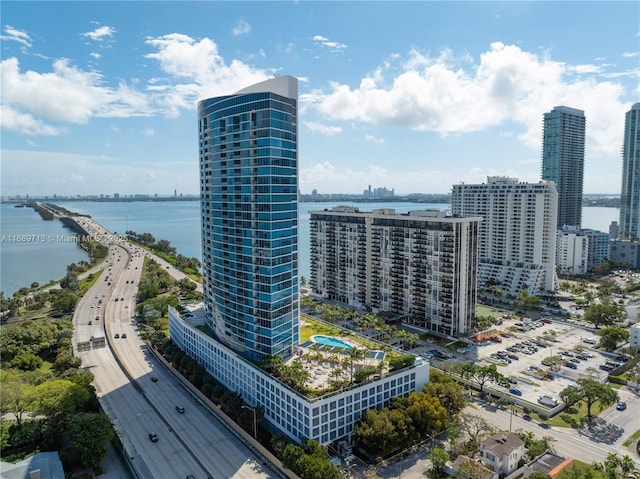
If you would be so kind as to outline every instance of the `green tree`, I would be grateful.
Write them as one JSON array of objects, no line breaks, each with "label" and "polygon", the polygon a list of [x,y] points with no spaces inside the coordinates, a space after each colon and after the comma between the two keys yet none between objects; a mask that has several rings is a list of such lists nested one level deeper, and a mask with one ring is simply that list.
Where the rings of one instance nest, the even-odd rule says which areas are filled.
[{"label": "green tree", "polygon": [[443,373],[436,369],[430,369],[430,375],[429,382],[423,387],[422,392],[437,398],[445,409],[450,420],[457,416],[460,411],[462,411],[467,404],[463,387],[448,375]]},{"label": "green tree", "polygon": [[515,310],[521,310],[525,314],[529,311],[536,311],[540,309],[540,299],[534,295],[530,295],[525,288],[517,293],[516,298],[513,302],[513,306]]},{"label": "green tree", "polygon": [[31,353],[21,353],[14,357],[10,362],[10,366],[25,371],[33,371],[41,367],[43,360],[39,357]]},{"label": "green tree", "polygon": [[478,384],[482,394],[484,385],[490,381],[496,384],[502,384],[507,383],[506,377],[499,372],[495,364],[487,365],[479,365],[472,363],[465,363],[460,366],[459,371],[462,377]]},{"label": "green tree", "polygon": [[595,403],[599,403],[601,407],[606,407],[619,400],[619,395],[614,389],[607,385],[586,377],[576,380],[578,386],[572,393],[568,393],[566,389],[561,392],[561,397],[565,395],[570,394],[573,399],[577,397],[584,401],[587,407],[587,418],[590,422],[592,418],[592,408]]},{"label": "green tree", "polygon": [[352,437],[354,442],[373,455],[384,456],[402,447],[405,442],[406,434],[405,428],[409,426],[408,417],[403,413],[399,411],[392,411],[386,407],[380,410],[373,409],[368,410],[364,413],[359,421],[354,426]]},{"label": "green tree", "polygon": [[520,429],[516,433],[525,444],[529,457],[536,457],[542,454],[547,450],[552,452],[554,451],[553,442],[556,440],[549,436],[545,436],[540,439],[535,436],[533,432]]},{"label": "green tree", "polygon": [[432,464],[432,468],[430,472],[430,477],[433,479],[439,479],[444,476],[443,468],[450,459],[450,457],[446,450],[439,448],[434,448],[431,452],[429,458]]},{"label": "green tree", "polygon": [[398,397],[393,399],[391,403],[392,409],[401,411],[409,417],[412,430],[406,430],[411,437],[407,437],[407,441],[418,441],[422,439],[427,435],[432,435],[442,431],[446,428],[447,422],[447,414],[445,409],[437,398],[421,392],[413,392],[407,397]]},{"label": "green tree", "polygon": [[597,329],[603,325],[607,326],[612,325],[617,321],[623,320],[626,316],[625,310],[619,305],[610,301],[609,301],[598,304],[594,304],[586,308],[584,312],[584,320],[593,324]]},{"label": "green tree", "polygon": [[32,411],[37,414],[43,415],[52,420],[54,420],[59,416],[67,415],[75,412],[82,407],[91,399],[89,391],[85,388],[81,387],[69,380],[52,380],[34,387],[30,391]]},{"label": "green tree", "polygon": [[600,341],[600,345],[604,348],[609,351],[615,350],[620,343],[624,342],[629,340],[630,335],[629,330],[622,328],[618,326],[612,325],[613,326],[608,326],[598,331],[599,336],[601,337]]},{"label": "green tree", "polygon": [[31,386],[25,382],[23,377],[17,374],[13,375],[6,372],[2,372],[2,385],[0,407],[0,413],[5,414],[10,413],[14,415],[18,424],[21,424],[23,413],[29,410],[29,391]]},{"label": "green tree", "polygon": [[106,415],[99,413],[83,413],[72,416],[67,423],[67,427],[72,454],[84,464],[94,468],[98,467],[104,458],[109,443],[115,436],[115,432],[109,419]]}]

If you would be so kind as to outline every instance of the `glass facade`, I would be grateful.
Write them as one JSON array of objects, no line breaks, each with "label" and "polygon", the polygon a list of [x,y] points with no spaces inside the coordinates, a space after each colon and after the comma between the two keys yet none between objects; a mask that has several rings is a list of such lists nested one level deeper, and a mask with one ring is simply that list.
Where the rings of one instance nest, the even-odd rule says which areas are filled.
[{"label": "glass facade", "polygon": [[558,192],[558,206],[557,227],[561,229],[564,225],[581,227],[585,147],[585,139],[586,119],[582,110],[562,106],[558,106],[548,113],[544,113],[543,134],[542,169],[542,180],[553,181]]},{"label": "glass facade", "polygon": [[266,356],[291,354],[299,339],[298,242],[297,82],[294,77],[284,76],[254,85],[235,94],[203,100],[198,104],[204,297],[207,322],[218,339],[246,358],[258,361]]},{"label": "glass facade", "polygon": [[640,103],[635,103],[630,110],[626,113],[625,120],[624,140],[622,153],[623,159],[622,186],[621,191],[620,222],[619,237],[624,239],[637,240],[640,236]]}]

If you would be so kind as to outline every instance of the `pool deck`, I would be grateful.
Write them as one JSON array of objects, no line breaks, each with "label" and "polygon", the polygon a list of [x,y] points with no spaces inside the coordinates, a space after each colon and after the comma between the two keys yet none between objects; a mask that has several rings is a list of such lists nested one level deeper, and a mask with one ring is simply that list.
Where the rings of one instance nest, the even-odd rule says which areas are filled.
[{"label": "pool deck", "polygon": [[[336,378],[334,372],[338,370],[343,370],[339,379],[348,381],[351,375],[350,372],[351,365],[338,363],[334,361],[330,361],[329,358],[339,359],[341,361],[349,358],[346,348],[336,346],[330,347],[313,341],[313,335],[311,340],[299,345],[297,353],[292,356],[285,364],[290,364],[294,361],[301,359],[306,369],[310,374],[309,381],[305,384],[308,388],[316,390],[321,390],[328,387]],[[364,359],[353,360],[353,373],[366,366],[377,366],[384,358],[385,353],[383,351],[373,350]],[[361,344],[347,338],[335,338],[354,348],[363,349]],[[314,357],[321,353],[322,359],[310,359],[310,357]],[[312,348],[315,344],[320,349]]]}]

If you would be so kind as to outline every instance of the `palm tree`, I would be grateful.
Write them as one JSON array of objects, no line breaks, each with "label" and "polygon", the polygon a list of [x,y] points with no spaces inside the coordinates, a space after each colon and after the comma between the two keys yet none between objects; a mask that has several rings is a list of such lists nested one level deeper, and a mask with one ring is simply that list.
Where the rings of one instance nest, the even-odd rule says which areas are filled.
[{"label": "palm tree", "polygon": [[624,477],[632,476],[637,477],[638,469],[634,460],[628,455],[624,455],[619,461],[619,465]]}]

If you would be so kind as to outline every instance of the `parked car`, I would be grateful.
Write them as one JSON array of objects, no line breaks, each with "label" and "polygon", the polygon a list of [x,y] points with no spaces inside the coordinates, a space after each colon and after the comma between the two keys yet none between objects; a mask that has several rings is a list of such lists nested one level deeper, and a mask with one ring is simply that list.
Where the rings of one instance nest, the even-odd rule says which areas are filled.
[{"label": "parked car", "polygon": [[571,362],[567,362],[566,361],[565,366],[571,369],[577,369],[577,365],[575,363]]},{"label": "parked car", "polygon": [[518,396],[522,396],[522,391],[517,388],[510,388],[509,391],[512,394]]},{"label": "parked car", "polygon": [[627,407],[625,402],[618,402],[616,408],[618,411],[622,411],[626,410]]}]

